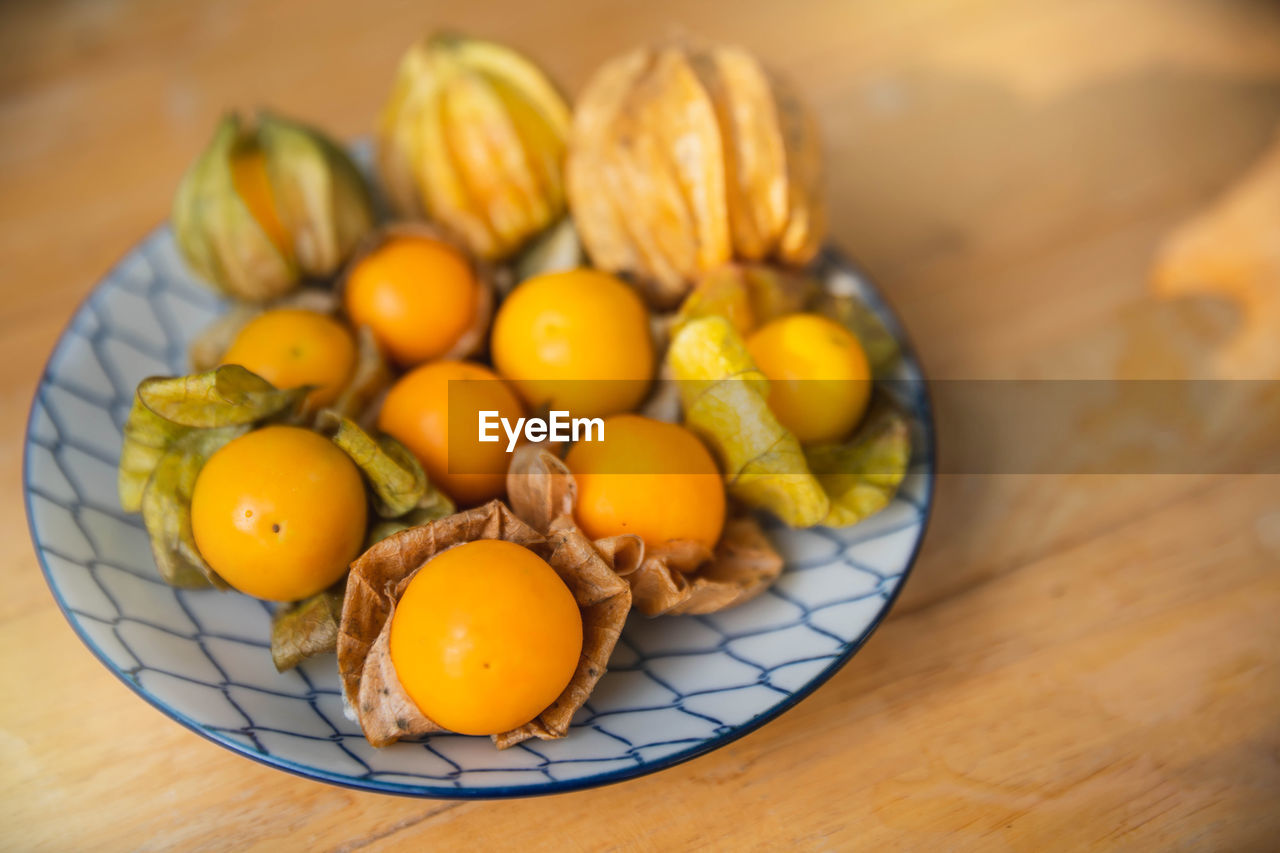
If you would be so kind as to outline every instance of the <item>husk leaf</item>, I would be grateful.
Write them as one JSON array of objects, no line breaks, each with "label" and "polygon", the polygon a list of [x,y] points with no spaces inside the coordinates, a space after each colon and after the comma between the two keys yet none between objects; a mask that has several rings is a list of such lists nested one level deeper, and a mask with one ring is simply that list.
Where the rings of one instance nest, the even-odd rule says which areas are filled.
[{"label": "husk leaf", "polygon": [[300,270],[314,278],[334,273],[374,225],[372,199],[360,173],[345,151],[314,129],[269,113],[259,115],[257,130],[258,140],[265,156],[276,205],[292,240],[293,252]]},{"label": "husk leaf", "polygon": [[838,444],[806,447],[806,455],[809,465],[831,500],[831,507],[824,524],[835,528],[856,524],[889,504],[905,476],[911,452],[908,424],[905,415],[882,396],[878,396],[860,427],[850,439]]},{"label": "husk leaf", "polygon": [[195,543],[191,519],[191,500],[196,480],[205,462],[216,450],[248,430],[248,426],[233,426],[214,429],[192,430],[176,440],[158,460],[142,494],[140,507],[158,570],[165,581],[174,587],[228,587],[204,560]]},{"label": "husk leaf", "polygon": [[427,477],[418,461],[405,446],[391,436],[381,435],[376,439],[352,421],[332,411],[321,411],[317,417],[317,427],[354,461],[371,488],[374,508],[377,514],[384,519],[400,517],[415,508],[428,490]]},{"label": "husk leaf", "polygon": [[346,581],[300,601],[282,605],[275,611],[272,618],[271,651],[273,661],[278,673],[294,668],[305,659],[315,656],[335,652]]},{"label": "husk leaf", "polygon": [[239,365],[225,365],[209,371],[182,377],[153,377],[143,380],[137,388],[133,405],[123,431],[123,442],[118,472],[118,491],[122,508],[129,513],[141,509],[144,489],[161,457],[175,442],[194,430],[246,425],[278,415],[297,413],[309,389],[301,388],[282,391]]},{"label": "husk leaf", "polygon": [[823,521],[829,510],[829,498],[809,471],[798,439],[781,425],[767,405],[768,381],[752,362],[740,337],[724,317],[710,316],[690,320],[673,337],[667,357],[681,392],[685,424],[701,436],[719,457],[730,495],[748,506],[767,509],[793,527],[808,527]]}]

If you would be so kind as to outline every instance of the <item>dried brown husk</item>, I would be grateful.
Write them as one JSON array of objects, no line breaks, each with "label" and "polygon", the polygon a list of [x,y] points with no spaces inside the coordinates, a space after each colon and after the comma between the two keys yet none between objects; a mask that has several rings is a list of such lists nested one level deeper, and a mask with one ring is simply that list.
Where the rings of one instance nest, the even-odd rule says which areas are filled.
[{"label": "dried brown husk", "polygon": [[[597,551],[615,556],[615,568],[630,584],[634,607],[647,616],[683,613],[709,613],[743,603],[769,587],[781,573],[783,562],[753,517],[744,514],[729,518],[714,551],[699,543],[681,540],[668,542],[658,547],[647,547],[637,535],[621,535],[593,541]],[[527,445],[515,451],[507,482],[509,499],[514,512],[536,529],[554,531],[577,529],[573,514],[578,491],[572,474],[562,460],[542,446]]]},{"label": "dried brown husk", "polygon": [[271,651],[273,662],[279,673],[294,668],[304,660],[312,657],[335,652],[345,588],[345,579],[335,586],[300,601],[283,605],[276,609],[272,618]]},{"label": "dried brown husk", "polygon": [[440,355],[439,359],[463,359],[484,349],[493,312],[495,293],[495,268],[475,257],[464,245],[444,230],[424,223],[403,221],[387,224],[370,234],[355,251],[339,282],[340,299],[351,272],[358,267],[362,260],[392,239],[402,237],[423,239],[441,242],[457,250],[470,265],[477,285],[475,308],[472,323],[449,350]]},{"label": "dried brown husk", "polygon": [[423,714],[398,681],[389,651],[389,633],[395,605],[419,569],[435,555],[452,546],[481,539],[501,539],[525,546],[549,563],[573,593],[582,613],[584,637],[582,655],[572,680],[555,702],[528,724],[492,737],[498,748],[505,748],[530,738],[553,739],[564,737],[574,713],[582,706],[603,674],[631,606],[630,588],[606,556],[573,527],[540,533],[515,516],[506,505],[496,501],[397,533],[375,544],[352,564],[337,642],[339,670],[346,700],[354,710],[367,740],[377,748],[404,738],[446,731]]},{"label": "dried brown husk", "polygon": [[632,274],[655,307],[671,307],[702,274],[735,257],[803,265],[814,257],[825,232],[820,144],[812,116],[788,86],[766,71],[749,52],[735,48],[676,41],[637,51],[605,64],[589,82],[576,108],[565,169],[569,202],[589,255],[598,268]]},{"label": "dried brown husk", "polygon": [[223,365],[212,370],[181,377],[153,377],[143,380],[137,388],[133,405],[123,431],[124,436],[118,474],[118,490],[122,508],[129,513],[141,510],[143,491],[161,458],[175,442],[194,430],[241,426],[278,416],[286,416],[297,412],[310,388],[279,390],[257,375],[239,365]]}]

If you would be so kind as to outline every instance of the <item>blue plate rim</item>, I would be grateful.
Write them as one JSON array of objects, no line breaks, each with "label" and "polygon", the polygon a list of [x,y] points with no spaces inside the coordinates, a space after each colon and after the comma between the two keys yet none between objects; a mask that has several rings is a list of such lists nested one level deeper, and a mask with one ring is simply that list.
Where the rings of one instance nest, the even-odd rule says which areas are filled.
[{"label": "blue plate rim", "polygon": [[138,247],[169,227],[167,221],[150,229],[141,240],[131,246],[78,301],[46,359],[28,409],[23,441],[22,487],[28,531],[43,577],[61,614],[85,647],[124,685],[158,711],[208,741],[261,764],[304,778],[358,791],[407,797],[455,800],[499,800],[564,793],[605,786],[660,772],[714,751],[752,733],[787,712],[820,688],[851,660],[889,615],[915,566],[931,523],[936,482],[936,433],[931,396],[916,349],[891,304],[874,280],[844,252],[830,245],[823,248],[820,258],[848,271],[867,285],[875,307],[900,347],[903,357],[913,362],[922,377],[918,412],[924,436],[925,489],[920,510],[920,530],[900,579],[868,627],[807,684],[759,716],[708,739],[661,758],[617,770],[568,780],[487,788],[443,787],[361,779],[315,768],[255,750],[235,740],[224,738],[153,696],[118,667],[85,632],[67,606],[54,580],[35,529],[30,474],[33,423],[37,403],[48,383],[51,363],[61,350],[76,318],[102,285]]}]

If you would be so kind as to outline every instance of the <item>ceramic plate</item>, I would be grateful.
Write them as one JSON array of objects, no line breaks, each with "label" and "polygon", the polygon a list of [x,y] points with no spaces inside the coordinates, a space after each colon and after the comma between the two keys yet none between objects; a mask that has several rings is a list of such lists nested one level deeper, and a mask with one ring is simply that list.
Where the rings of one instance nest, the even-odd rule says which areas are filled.
[{"label": "ceramic plate", "polygon": [[105,666],[154,707],[215,743],[272,766],[318,780],[370,791],[434,797],[501,797],[558,792],[610,783],[656,771],[718,748],[771,720],[813,691],[850,659],[888,611],[905,580],[924,534],[933,486],[931,415],[912,351],[876,290],[850,265],[829,252],[819,263],[829,286],[855,289],[901,341],[904,354],[893,387],[913,417],[915,455],[899,497],[879,515],[851,529],[769,530],[788,565],[777,586],[745,605],[715,615],[647,619],[633,613],[604,677],[564,740],[527,742],[500,752],[486,739],[444,734],[374,750],[344,715],[334,658],[322,657],[281,675],[274,670],[269,652],[269,608],[237,593],[170,589],[156,572],[141,519],[118,509],[115,477],[123,426],[136,384],[147,375],[187,373],[186,346],[225,306],[187,273],[167,226],[148,236],[98,284],[71,320],[50,358],[33,403],[26,437],[24,483],[32,539],[49,586],[72,628]]}]

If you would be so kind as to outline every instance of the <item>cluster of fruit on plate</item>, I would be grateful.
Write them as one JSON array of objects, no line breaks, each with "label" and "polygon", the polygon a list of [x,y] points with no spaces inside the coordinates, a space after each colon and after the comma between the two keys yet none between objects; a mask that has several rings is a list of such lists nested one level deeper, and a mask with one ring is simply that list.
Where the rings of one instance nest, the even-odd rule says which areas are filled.
[{"label": "cluster of fruit on plate", "polygon": [[[125,428],[119,475],[121,505],[142,515],[162,577],[175,586],[228,588],[275,603],[271,653],[281,670],[335,650],[345,698],[373,745],[440,730],[492,736],[500,748],[531,737],[561,738],[602,674],[628,614],[707,613],[743,602],[773,583],[784,566],[757,519],[763,512],[792,527],[855,524],[890,501],[910,456],[906,420],[873,384],[895,355],[890,338],[853,294],[829,292],[807,269],[824,236],[820,157],[812,117],[789,89],[743,50],[681,42],[638,50],[603,66],[572,109],[539,67],[508,47],[477,39],[435,35],[413,46],[403,59],[377,130],[378,196],[343,148],[313,128],[273,115],[225,118],[180,185],[173,209],[173,232],[193,271],[229,296],[230,308],[191,345],[192,374],[142,380]],[[573,417],[573,442],[534,431],[533,422],[555,412]],[[484,434],[486,416],[510,436]]]}]

